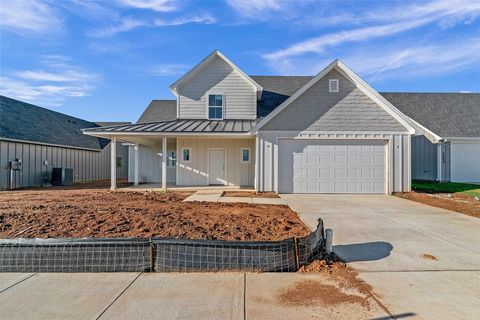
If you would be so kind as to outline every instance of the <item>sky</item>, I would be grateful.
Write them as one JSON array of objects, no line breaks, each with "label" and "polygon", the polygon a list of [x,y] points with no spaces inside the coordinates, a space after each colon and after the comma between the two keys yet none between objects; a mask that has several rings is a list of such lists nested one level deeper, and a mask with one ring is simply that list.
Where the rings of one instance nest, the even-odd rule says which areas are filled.
[{"label": "sky", "polygon": [[0,94],[91,121],[136,121],[152,99],[175,99],[168,87],[214,50],[219,50],[249,75],[315,75],[337,57],[378,91],[413,92],[480,92],[480,0],[397,1],[231,0],[202,1],[182,0],[0,0]]}]

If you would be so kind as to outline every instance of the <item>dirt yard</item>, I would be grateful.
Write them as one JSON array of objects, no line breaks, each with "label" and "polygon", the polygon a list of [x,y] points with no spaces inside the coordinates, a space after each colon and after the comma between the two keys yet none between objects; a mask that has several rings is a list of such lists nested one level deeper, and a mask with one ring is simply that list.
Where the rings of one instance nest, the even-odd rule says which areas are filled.
[{"label": "dirt yard", "polygon": [[165,193],[110,192],[104,189],[81,189],[73,187],[38,189],[0,192],[0,238],[22,237],[26,238],[75,237],[167,237],[195,239],[242,240],[276,240],[307,235],[310,231],[288,206],[191,202],[182,202],[190,193],[169,192]]},{"label": "dirt yard", "polygon": [[471,196],[458,193],[432,193],[424,191],[413,191],[408,193],[396,193],[395,195],[402,198],[434,206],[461,213],[475,217],[480,218],[480,202]]},{"label": "dirt yard", "polygon": [[222,197],[243,197],[264,198],[279,198],[278,194],[274,192],[265,192],[245,191],[225,191],[222,193]]}]

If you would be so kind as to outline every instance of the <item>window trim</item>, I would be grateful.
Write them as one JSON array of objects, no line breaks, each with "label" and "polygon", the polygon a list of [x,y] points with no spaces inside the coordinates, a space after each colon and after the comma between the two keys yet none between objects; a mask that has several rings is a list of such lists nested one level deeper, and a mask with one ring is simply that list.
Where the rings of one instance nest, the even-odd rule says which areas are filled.
[{"label": "window trim", "polygon": [[[251,148],[245,147],[241,147],[240,150],[240,162],[243,164],[250,164],[251,162]],[[248,161],[244,161],[243,156],[243,151],[244,151],[247,150],[248,152]]]},{"label": "window trim", "polygon": [[[213,92],[207,92],[206,97],[206,118],[209,120],[218,120],[216,121],[224,120],[225,118],[225,93],[212,91]],[[221,95],[222,97],[222,107],[221,105],[222,111],[222,117],[220,118],[210,118],[209,115],[209,106],[210,108],[209,101],[209,96],[211,95]],[[211,106],[214,107],[216,106]]]},{"label": "window trim", "polygon": [[[339,79],[329,79],[329,92],[334,93],[338,93],[339,91]],[[332,84],[333,84],[336,83],[336,88],[334,91],[332,88]]]},{"label": "window trim", "polygon": [[[191,163],[192,157],[192,151],[191,147],[182,147],[181,150],[181,159],[182,163]],[[184,150],[188,150],[189,152],[189,160],[185,160],[184,157]],[[178,162],[178,159],[177,160]]]},{"label": "window trim", "polygon": [[[167,157],[167,167],[172,167],[170,168],[176,167],[177,163],[177,160],[178,156],[176,150],[171,150],[167,151],[168,156]],[[172,157],[172,153],[174,152],[175,154],[175,158]],[[173,165],[173,163],[175,160],[175,165]]]}]

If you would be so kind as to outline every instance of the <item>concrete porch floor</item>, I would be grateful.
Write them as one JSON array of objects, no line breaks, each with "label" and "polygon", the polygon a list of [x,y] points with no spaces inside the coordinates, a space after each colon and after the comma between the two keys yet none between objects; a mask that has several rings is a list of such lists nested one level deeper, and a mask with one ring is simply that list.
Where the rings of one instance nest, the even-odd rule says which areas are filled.
[{"label": "concrete porch floor", "polygon": [[[210,193],[217,193],[230,190],[236,190],[248,192],[256,190],[251,186],[226,186],[214,185],[204,186],[206,185],[198,186],[180,186],[173,184],[167,184],[167,190],[172,191],[190,191]],[[141,184],[137,186],[134,186],[119,188],[115,191],[138,191],[142,192],[151,191],[163,191],[161,183],[147,183],[145,184]]]}]

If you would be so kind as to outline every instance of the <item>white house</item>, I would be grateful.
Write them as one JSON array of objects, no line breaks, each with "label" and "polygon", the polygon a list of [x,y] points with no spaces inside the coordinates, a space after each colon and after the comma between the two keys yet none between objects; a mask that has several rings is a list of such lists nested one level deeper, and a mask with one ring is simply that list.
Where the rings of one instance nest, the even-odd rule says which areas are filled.
[{"label": "white house", "polygon": [[[131,177],[136,184],[143,182],[161,182],[164,189],[168,184],[180,186],[202,186],[211,185],[252,186],[258,191],[273,191],[281,193],[385,193],[410,191],[412,176],[412,137],[424,138],[434,145],[442,141],[423,125],[408,116],[370,86],[340,61],[336,60],[314,77],[289,77],[249,76],[221,53],[216,50],[169,87],[176,96],[176,101],[153,101],[136,124],[85,129],[84,134],[112,139],[112,143],[126,142],[132,145],[130,161]],[[112,171],[112,189],[116,189],[116,179]]]}]

